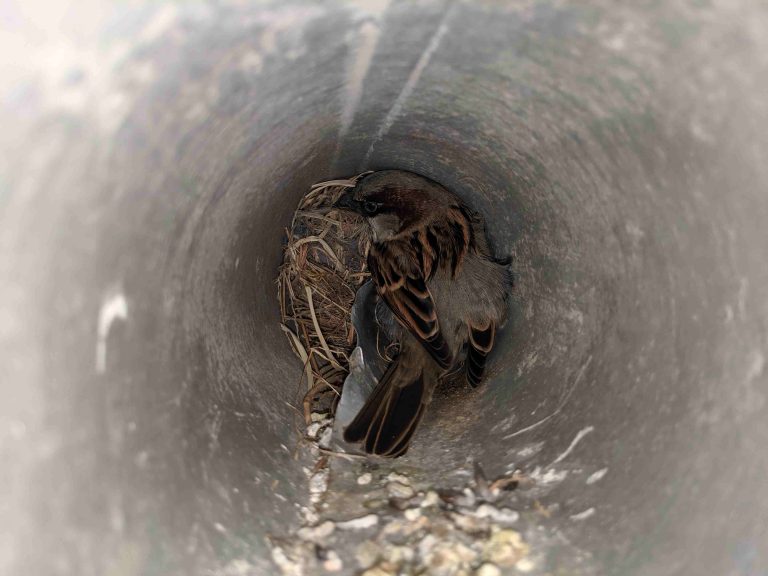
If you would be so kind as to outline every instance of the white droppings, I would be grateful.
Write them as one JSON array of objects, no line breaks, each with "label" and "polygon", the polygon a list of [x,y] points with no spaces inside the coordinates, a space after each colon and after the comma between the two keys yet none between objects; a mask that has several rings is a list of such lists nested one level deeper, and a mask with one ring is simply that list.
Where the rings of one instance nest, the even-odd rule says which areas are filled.
[{"label": "white droppings", "polygon": [[565,470],[557,471],[549,467],[546,472],[543,472],[541,468],[537,466],[530,475],[530,478],[535,481],[539,485],[545,485],[562,482],[567,476],[569,471]]},{"label": "white droppings", "polygon": [[318,444],[321,448],[328,449],[330,448],[333,430],[331,427],[326,427],[322,432],[318,440]]},{"label": "white droppings", "polygon": [[357,484],[360,485],[367,485],[371,483],[372,479],[372,474],[368,472],[361,474],[357,479]]},{"label": "white droppings", "polygon": [[524,357],[518,365],[517,371],[517,375],[520,376],[532,369],[536,365],[538,358],[538,350],[533,350]]},{"label": "white droppings", "polygon": [[489,563],[485,563],[480,566],[476,572],[476,576],[501,576],[502,574],[500,569],[496,565]]},{"label": "white droppings", "polygon": [[328,482],[328,469],[323,469],[318,471],[312,475],[309,481],[309,490],[311,494],[320,494],[326,491]]},{"label": "white droppings", "polygon": [[335,531],[335,524],[331,521],[326,521],[316,526],[310,527],[302,527],[297,531],[297,535],[304,540],[314,542],[319,542],[328,537]]},{"label": "white droppings", "polygon": [[401,484],[410,485],[410,479],[403,475],[393,472],[387,476],[387,482],[396,482]]},{"label": "white droppings", "polygon": [[314,439],[317,435],[322,425],[318,422],[315,422],[307,427],[306,432],[307,437]]},{"label": "white droppings", "polygon": [[538,421],[503,437],[507,440],[532,430],[542,425],[552,418],[559,414],[568,402],[573,393],[576,389],[591,363],[593,358],[591,354],[580,368],[572,386],[568,390],[563,397],[561,402],[553,412]]},{"label": "white droppings", "polygon": [[426,494],[420,505],[420,506],[424,508],[433,506],[437,506],[439,504],[440,500],[438,493],[430,489]]},{"label": "white droppings", "polygon": [[519,518],[519,514],[517,511],[506,508],[502,508],[498,509],[489,504],[483,504],[479,506],[475,512],[475,516],[479,518],[490,518],[493,522],[506,525],[516,523]]},{"label": "white droppings", "polygon": [[582,512],[570,516],[570,519],[576,521],[581,521],[589,518],[594,515],[596,511],[594,507],[590,507]]},{"label": "white droppings", "polygon": [[528,458],[536,454],[541,451],[544,446],[544,442],[538,442],[524,447],[518,450],[517,454],[519,458]]},{"label": "white droppings", "polygon": [[462,490],[462,494],[456,497],[454,501],[455,504],[461,507],[470,508],[474,507],[477,501],[477,497],[474,491],[468,487],[467,487]]},{"label": "white droppings", "polygon": [[303,576],[304,572],[300,564],[290,559],[283,549],[273,545],[271,552],[272,559],[284,575],[297,576]]},{"label": "white droppings", "polygon": [[608,467],[596,471],[589,476],[586,480],[586,484],[589,485],[593,484],[601,480],[608,472]]},{"label": "white droppings", "polygon": [[407,520],[412,522],[417,520],[422,514],[421,508],[411,508],[404,511],[404,516]]},{"label": "white droppings", "polygon": [[515,569],[519,572],[526,573],[530,573],[535,568],[535,564],[532,559],[526,557],[518,561],[515,565]]},{"label": "white droppings", "polygon": [[378,524],[380,518],[375,514],[368,514],[368,515],[353,519],[336,523],[336,525],[339,529],[346,530],[359,530],[372,527]]},{"label": "white droppings", "polygon": [[427,534],[418,544],[418,552],[421,557],[426,557],[431,551],[438,543],[439,541],[435,535],[431,534]]},{"label": "white droppings", "polygon": [[327,552],[326,558],[323,563],[323,567],[326,571],[331,572],[337,572],[343,569],[343,563],[341,559],[335,551],[331,550]]},{"label": "white droppings", "polygon": [[126,321],[128,317],[128,308],[126,299],[122,291],[117,291],[107,296],[104,300],[99,310],[98,317],[96,352],[95,368],[97,373],[101,374],[105,372],[106,368],[106,354],[107,356],[106,342],[110,329],[116,320]]},{"label": "white droppings", "polygon": [[550,467],[560,462],[566,458],[573,450],[580,441],[588,434],[595,430],[593,426],[588,426],[579,431],[566,450],[561,454],[549,465]]},{"label": "white droppings", "polygon": [[319,521],[319,517],[318,513],[314,510],[308,507],[301,507],[300,512],[303,519],[306,524],[314,524]]},{"label": "white droppings", "polygon": [[398,482],[391,482],[387,484],[387,494],[392,498],[406,499],[414,497],[414,491],[409,485]]}]

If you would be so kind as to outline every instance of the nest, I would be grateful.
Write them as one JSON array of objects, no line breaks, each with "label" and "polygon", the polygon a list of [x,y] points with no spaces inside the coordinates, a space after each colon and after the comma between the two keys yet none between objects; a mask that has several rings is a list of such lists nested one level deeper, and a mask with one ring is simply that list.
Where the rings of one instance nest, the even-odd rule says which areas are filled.
[{"label": "nest", "polygon": [[286,235],[283,263],[279,270],[278,285],[282,329],[287,335],[293,350],[304,366],[301,383],[306,391],[303,402],[305,423],[310,424],[314,402],[331,394],[330,409],[334,408],[344,381],[349,371],[349,354],[354,346],[355,336],[351,318],[351,311],[356,291],[369,277],[365,262],[369,242],[359,217],[332,209],[332,205],[346,189],[351,188],[364,173],[347,180],[334,180],[315,184],[300,202]]}]

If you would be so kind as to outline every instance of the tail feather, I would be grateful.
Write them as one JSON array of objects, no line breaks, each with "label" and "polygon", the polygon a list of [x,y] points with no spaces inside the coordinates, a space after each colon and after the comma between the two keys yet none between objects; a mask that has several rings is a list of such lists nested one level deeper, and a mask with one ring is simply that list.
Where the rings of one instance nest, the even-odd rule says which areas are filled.
[{"label": "tail feather", "polygon": [[367,436],[371,423],[376,416],[380,406],[384,401],[389,388],[388,384],[396,367],[397,362],[392,362],[381,377],[378,383],[367,399],[365,403],[353,420],[344,430],[344,438],[347,443],[358,443],[363,441]]},{"label": "tail feather", "polygon": [[419,411],[408,429],[401,436],[399,443],[389,452],[385,455],[393,458],[401,456],[407,452],[411,439],[425,411],[425,404],[421,404]]},{"label": "tail feather", "polygon": [[375,418],[371,422],[365,444],[367,452],[379,455],[386,455],[399,445],[401,441],[410,429],[414,428],[424,393],[424,383],[423,376],[421,373],[413,382],[401,387],[395,384],[388,387],[386,399],[380,404]]},{"label": "tail feather", "polygon": [[467,379],[470,385],[475,389],[481,382],[485,371],[486,361],[486,356],[481,352],[471,347],[468,351],[466,361],[466,371]]},{"label": "tail feather", "polygon": [[412,437],[425,411],[433,386],[431,371],[402,358],[409,356],[406,352],[393,362],[382,377],[362,408],[344,432],[344,437],[347,442],[354,443],[362,442],[366,452],[384,457],[398,457],[406,452]]}]

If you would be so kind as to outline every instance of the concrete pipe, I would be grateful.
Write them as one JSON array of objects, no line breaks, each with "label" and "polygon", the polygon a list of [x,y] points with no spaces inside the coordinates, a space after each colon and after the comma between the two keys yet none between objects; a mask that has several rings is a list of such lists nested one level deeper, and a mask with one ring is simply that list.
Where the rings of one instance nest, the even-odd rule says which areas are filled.
[{"label": "concrete pipe", "polygon": [[[308,496],[292,404],[301,370],[280,329],[275,283],[284,230],[300,197],[313,182],[379,168],[409,169],[441,182],[486,214],[497,253],[513,255],[516,280],[512,316],[493,360],[493,378],[476,394],[459,391],[438,398],[404,463],[439,484],[461,476],[477,460],[493,476],[515,467],[539,477],[535,501],[551,507],[545,526],[569,546],[546,549],[540,572],[639,575],[768,574],[768,105],[768,12],[756,2],[666,2],[618,6],[608,2],[386,2],[75,3],[71,9],[13,1],[4,4],[0,244],[3,279],[0,289],[2,564],[9,574],[230,574],[238,558],[248,558],[251,574],[275,574],[264,535],[289,532]],[[535,499],[521,491],[518,506],[531,508]]]}]

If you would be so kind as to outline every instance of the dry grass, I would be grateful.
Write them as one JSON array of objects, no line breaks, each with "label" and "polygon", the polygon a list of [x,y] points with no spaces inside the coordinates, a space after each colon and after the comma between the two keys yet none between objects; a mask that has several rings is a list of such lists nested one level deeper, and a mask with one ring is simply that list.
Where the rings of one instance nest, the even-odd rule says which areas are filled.
[{"label": "dry grass", "polygon": [[350,179],[329,181],[315,184],[302,199],[286,234],[284,258],[278,277],[278,293],[283,331],[287,334],[293,350],[304,366],[302,384],[306,382],[303,409],[305,419],[309,424],[313,403],[319,396],[333,394],[338,397],[342,384],[348,373],[348,356],[354,345],[354,331],[351,321],[351,310],[357,288],[369,277],[365,264],[368,244],[359,217],[331,209],[332,205],[346,189],[354,186],[362,174]]}]

